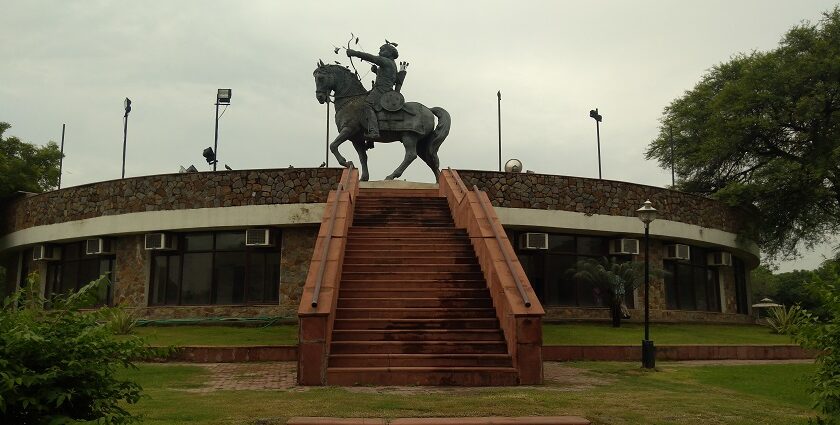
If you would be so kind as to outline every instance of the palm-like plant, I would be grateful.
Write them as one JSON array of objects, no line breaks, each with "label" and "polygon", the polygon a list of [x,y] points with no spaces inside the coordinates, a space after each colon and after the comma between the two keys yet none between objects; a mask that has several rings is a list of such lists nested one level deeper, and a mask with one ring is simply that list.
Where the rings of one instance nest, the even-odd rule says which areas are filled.
[{"label": "palm-like plant", "polygon": [[643,278],[643,263],[631,261],[622,262],[614,258],[588,258],[578,261],[575,269],[571,270],[574,279],[591,284],[607,291],[609,295],[609,305],[611,312],[613,327],[620,327],[622,314],[621,307],[627,291],[631,291],[638,287]]}]

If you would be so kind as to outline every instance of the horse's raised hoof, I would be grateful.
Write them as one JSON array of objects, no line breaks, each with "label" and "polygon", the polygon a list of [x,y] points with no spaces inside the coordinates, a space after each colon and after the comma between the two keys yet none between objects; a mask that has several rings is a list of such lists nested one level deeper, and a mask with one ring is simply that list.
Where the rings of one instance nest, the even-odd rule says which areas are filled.
[{"label": "horse's raised hoof", "polygon": [[393,180],[397,177],[393,175],[388,175],[390,176],[385,177],[385,180]]}]

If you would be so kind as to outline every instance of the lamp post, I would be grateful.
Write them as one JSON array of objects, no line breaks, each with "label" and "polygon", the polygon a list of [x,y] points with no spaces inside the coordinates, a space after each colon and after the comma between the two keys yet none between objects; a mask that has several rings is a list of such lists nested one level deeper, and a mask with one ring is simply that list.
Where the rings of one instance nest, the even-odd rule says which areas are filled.
[{"label": "lamp post", "polygon": [[[215,152],[216,157],[218,157],[218,137],[219,111],[219,105],[229,105],[232,95],[232,89],[217,89],[217,102],[215,103],[216,109],[215,130],[214,147],[213,151]],[[217,171],[215,170],[217,161],[212,164],[213,166],[213,171]]]},{"label": "lamp post", "polygon": [[598,159],[599,179],[602,179],[601,164],[600,139],[599,123],[602,122],[602,115],[600,115],[597,108],[593,110],[590,110],[590,114],[589,114],[591,118],[595,119],[596,123],[596,131],[597,143]]},{"label": "lamp post", "polygon": [[649,327],[650,321],[649,316],[650,280],[649,265],[650,261],[649,254],[649,224],[656,219],[657,209],[653,208],[650,201],[646,200],[641,208],[636,211],[639,219],[644,223],[645,233],[645,251],[644,284],[645,291],[644,300],[644,338],[642,342],[642,364],[645,369],[653,369],[655,366],[655,346],[649,335]]},{"label": "lamp post", "polygon": [[500,90],[497,93],[497,100],[498,122],[498,151],[499,171],[502,172],[502,144],[501,121],[501,95]]},{"label": "lamp post", "polygon": [[121,178],[124,179],[125,175],[125,160],[126,156],[127,134],[127,123],[129,114],[131,110],[131,101],[129,98],[125,98],[124,103],[124,111],[125,109],[124,118],[124,139],[122,161],[122,173]]}]

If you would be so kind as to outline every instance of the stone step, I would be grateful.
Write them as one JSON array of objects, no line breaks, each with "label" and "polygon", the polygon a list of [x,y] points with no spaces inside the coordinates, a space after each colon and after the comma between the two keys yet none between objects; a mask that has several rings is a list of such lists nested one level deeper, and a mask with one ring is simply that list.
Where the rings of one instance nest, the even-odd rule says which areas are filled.
[{"label": "stone step", "polygon": [[431,280],[435,281],[458,280],[480,280],[484,278],[482,272],[458,272],[436,271],[427,271],[417,272],[413,271],[403,272],[394,271],[378,272],[364,272],[342,271],[342,281],[347,280],[359,280],[363,279],[370,280]]},{"label": "stone step", "polygon": [[357,252],[349,252],[345,253],[344,262],[345,267],[349,264],[370,264],[385,265],[412,264],[421,263],[427,265],[462,264],[474,264],[478,260],[473,256],[427,257],[405,257],[394,257],[390,256],[384,251],[381,256],[361,255]]},{"label": "stone step", "polygon": [[350,227],[348,233],[350,237],[371,235],[382,236],[389,236],[393,235],[408,236],[416,235],[431,236],[451,235],[462,236],[467,236],[467,232],[463,229],[457,228],[433,228],[431,229],[423,227],[392,227],[386,230],[367,227]]},{"label": "stone step", "polygon": [[491,308],[390,308],[373,307],[369,308],[336,308],[336,319],[368,318],[385,319],[450,319],[473,318],[495,318],[496,314],[495,310]]},{"label": "stone step", "polygon": [[501,332],[497,329],[447,329],[425,330],[375,330],[361,329],[359,330],[334,330],[332,341],[372,341],[376,342],[389,341],[410,341],[414,342],[429,341],[485,341],[504,342]]},{"label": "stone step", "polygon": [[393,251],[410,250],[414,251],[419,250],[426,250],[435,251],[451,249],[472,249],[471,243],[464,240],[460,241],[447,238],[433,238],[410,240],[405,240],[398,242],[388,240],[372,239],[359,239],[350,237],[347,241],[346,248],[348,251],[356,249],[363,250],[384,250]]},{"label": "stone step", "polygon": [[330,344],[330,354],[363,354],[367,353],[374,354],[399,353],[408,354],[481,354],[485,353],[506,354],[508,349],[504,340],[496,341],[448,340],[440,341],[334,341]]},{"label": "stone step", "polygon": [[378,264],[362,263],[357,260],[353,261],[345,259],[342,271],[345,273],[352,272],[383,273],[401,272],[405,273],[412,272],[420,273],[437,272],[481,272],[481,268],[477,263],[467,264],[426,264],[421,262],[417,262],[408,264]]},{"label": "stone step", "polygon": [[516,370],[512,368],[494,367],[466,367],[462,368],[406,367],[372,368],[346,368],[328,367],[327,372],[327,385],[389,385],[456,386],[509,386],[518,384],[518,376]]},{"label": "stone step", "polygon": [[419,224],[431,228],[454,228],[454,223],[433,222],[429,222],[415,221],[411,222],[405,221],[400,222],[386,222],[382,223],[374,222],[367,222],[355,223],[354,221],[354,226],[362,227],[377,228],[383,229],[393,227],[403,227],[407,225],[415,225]]},{"label": "stone step", "polygon": [[489,298],[490,294],[488,288],[469,288],[471,289],[451,288],[442,289],[436,288],[389,288],[373,289],[369,288],[353,289],[346,289],[346,287],[341,287],[339,295],[340,299],[371,298],[441,298],[445,297],[458,298]]},{"label": "stone step", "polygon": [[350,258],[368,257],[384,259],[388,258],[399,259],[417,259],[418,262],[444,255],[448,255],[461,258],[474,258],[474,248],[470,245],[451,245],[447,247],[439,247],[439,249],[429,249],[422,246],[414,246],[398,251],[394,251],[385,247],[370,246],[366,247],[348,247],[345,251],[345,259]]},{"label": "stone step", "polygon": [[385,243],[389,242],[396,243],[401,243],[404,241],[416,243],[431,243],[435,242],[452,243],[464,243],[469,244],[471,239],[466,235],[431,234],[425,236],[418,234],[405,235],[399,234],[395,234],[390,236],[386,236],[381,234],[377,234],[357,235],[349,235],[348,242],[354,242],[358,243],[379,241]]},{"label": "stone step", "polygon": [[409,289],[488,289],[484,279],[440,280],[421,279],[409,280],[370,280],[363,277],[358,277],[355,279],[342,279],[340,286],[341,290],[350,289],[392,289],[396,288]]},{"label": "stone step", "polygon": [[386,197],[397,197],[401,198],[410,197],[426,198],[433,199],[435,198],[444,199],[440,194],[437,188],[422,189],[414,188],[410,189],[396,188],[359,188],[359,198],[370,196],[379,199]]},{"label": "stone step", "polygon": [[498,329],[499,324],[497,318],[458,318],[436,319],[399,319],[391,318],[387,319],[379,318],[361,318],[347,319],[337,318],[334,322],[334,330],[349,329],[362,329],[366,330],[379,329],[389,329],[393,330],[402,329],[412,330],[429,329]]},{"label": "stone step", "polygon": [[329,355],[328,367],[512,367],[512,361],[508,354],[396,354],[392,353],[380,354],[355,354]]},{"label": "stone step", "polygon": [[493,307],[491,298],[487,297],[483,298],[378,298],[343,298],[339,297],[337,304],[338,308],[489,308]]}]

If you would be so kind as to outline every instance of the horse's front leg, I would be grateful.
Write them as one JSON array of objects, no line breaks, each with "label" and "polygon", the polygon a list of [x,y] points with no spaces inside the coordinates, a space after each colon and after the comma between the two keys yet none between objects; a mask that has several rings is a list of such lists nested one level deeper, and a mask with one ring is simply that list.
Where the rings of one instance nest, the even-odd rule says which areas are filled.
[{"label": "horse's front leg", "polygon": [[353,141],[353,145],[357,152],[358,156],[360,160],[361,172],[360,181],[368,181],[369,179],[368,168],[367,164],[368,160],[366,151],[367,151],[366,143],[363,139],[362,141]]},{"label": "horse's front leg", "polygon": [[352,133],[352,129],[349,127],[343,127],[334,140],[330,145],[330,150],[333,154],[337,160],[340,165],[346,167],[350,164],[353,162],[348,163],[344,157],[340,154],[339,149],[340,145],[349,138]]},{"label": "horse's front leg", "polygon": [[386,180],[392,180],[398,177],[400,177],[405,170],[417,157],[417,147],[418,137],[412,133],[404,132],[402,138],[402,142],[405,149],[405,156],[402,162],[392,174],[386,177]]}]

